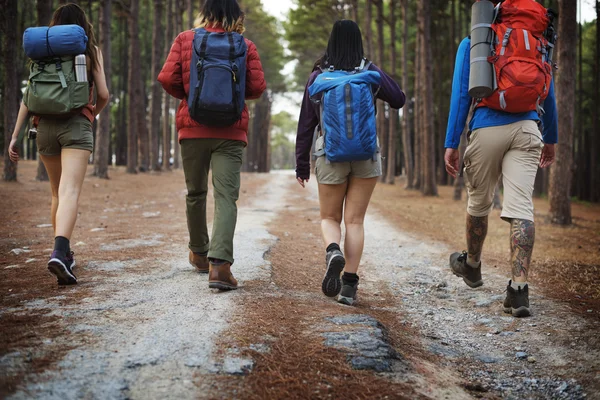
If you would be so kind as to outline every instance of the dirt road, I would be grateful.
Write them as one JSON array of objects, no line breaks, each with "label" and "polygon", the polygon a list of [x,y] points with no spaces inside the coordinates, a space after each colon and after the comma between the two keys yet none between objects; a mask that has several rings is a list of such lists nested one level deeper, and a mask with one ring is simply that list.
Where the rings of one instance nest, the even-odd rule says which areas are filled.
[{"label": "dirt road", "polygon": [[[357,307],[341,306],[319,293],[324,262],[314,181],[303,191],[287,173],[245,177],[236,238],[236,261],[233,271],[244,287],[234,293],[216,293],[207,289],[206,276],[197,274],[187,262],[183,180],[175,173],[173,177],[145,176],[138,201],[132,202],[121,191],[112,195],[109,206],[82,220],[89,238],[80,247],[79,286],[59,290],[44,281],[45,289],[34,294],[22,285],[13,292],[5,278],[30,274],[32,267],[43,269],[43,244],[28,247],[19,236],[9,243],[18,254],[4,254],[0,270],[5,280],[2,286],[0,375],[1,395],[8,398],[91,399],[270,398],[550,398],[565,399],[600,398],[600,348],[597,337],[598,321],[578,317],[564,305],[542,297],[533,287],[532,318],[517,320],[502,314],[501,305],[506,282],[503,271],[492,268],[484,270],[484,287],[472,291],[448,272],[446,258],[451,249],[430,240],[423,241],[387,222],[384,210],[371,209],[366,222],[366,245]],[[119,229],[106,228],[100,221],[114,221]],[[35,279],[50,279],[45,275],[35,275]],[[99,182],[90,177],[89,186]]]}]

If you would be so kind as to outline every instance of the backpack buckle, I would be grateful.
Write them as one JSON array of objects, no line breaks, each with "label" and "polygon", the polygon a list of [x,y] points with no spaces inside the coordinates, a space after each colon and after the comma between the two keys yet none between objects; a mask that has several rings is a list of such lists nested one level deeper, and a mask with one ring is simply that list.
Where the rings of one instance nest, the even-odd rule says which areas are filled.
[{"label": "backpack buckle", "polygon": [[57,71],[61,71],[62,69],[62,65],[60,60],[56,61],[56,69]]},{"label": "backpack buckle", "polygon": [[199,60],[196,65],[197,69],[197,72],[200,73],[203,65],[203,60]]}]

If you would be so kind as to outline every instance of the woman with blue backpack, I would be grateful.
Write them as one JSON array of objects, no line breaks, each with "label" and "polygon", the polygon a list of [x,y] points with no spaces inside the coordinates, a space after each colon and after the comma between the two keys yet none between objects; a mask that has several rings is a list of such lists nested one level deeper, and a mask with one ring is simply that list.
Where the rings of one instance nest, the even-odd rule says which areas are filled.
[{"label": "woman with blue backpack", "polygon": [[[176,122],[187,189],[186,203],[189,235],[189,262],[201,273],[209,273],[209,287],[221,290],[236,290],[239,284],[231,272],[231,266],[234,262],[233,241],[237,217],[237,202],[239,195],[243,150],[247,143],[249,115],[245,99],[258,99],[267,88],[258,52],[254,43],[242,36],[244,29],[244,14],[236,0],[206,0],[194,28],[177,35],[158,79],[168,93],[181,101],[176,118]],[[209,170],[212,170],[215,204],[212,237],[208,235],[206,210]]]},{"label": "woman with blue backpack", "polygon": [[[322,292],[329,297],[338,296],[339,303],[352,305],[356,299],[359,278],[357,274],[364,246],[364,219],[372,194],[382,170],[376,130],[375,99],[381,99],[397,110],[405,104],[405,96],[397,83],[379,68],[364,58],[362,35],[357,23],[350,20],[340,20],[334,24],[325,54],[316,64],[307,83],[299,119],[296,144],[297,180],[302,187],[309,181],[311,148],[315,129],[319,127],[319,136],[315,142],[316,172],[319,195],[322,234],[326,248],[326,271],[322,284]],[[344,246],[345,256],[340,249],[342,216],[346,230]]]},{"label": "woman with blue backpack", "polygon": [[[95,118],[108,103],[109,95],[104,72],[102,54],[96,43],[92,26],[83,10],[77,4],[68,4],[58,8],[53,15],[50,27],[29,28],[24,34],[24,47],[28,56],[32,59],[28,84],[18,115],[9,149],[9,156],[14,163],[19,159],[17,142],[19,132],[30,115],[34,116],[34,124],[37,128],[37,147],[49,177],[52,195],[51,216],[55,238],[54,250],[48,263],[48,269],[57,279],[59,285],[77,284],[77,280],[72,270],[76,264],[70,246],[70,241],[78,215],[78,204],[89,158],[93,150],[93,138],[92,125]],[[96,89],[97,100],[94,104],[93,89]]]}]

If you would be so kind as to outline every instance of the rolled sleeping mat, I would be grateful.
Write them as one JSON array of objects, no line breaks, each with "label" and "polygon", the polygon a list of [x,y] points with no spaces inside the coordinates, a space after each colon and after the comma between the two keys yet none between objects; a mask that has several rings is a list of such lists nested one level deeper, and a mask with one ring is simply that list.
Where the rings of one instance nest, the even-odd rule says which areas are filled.
[{"label": "rolled sleeping mat", "polygon": [[84,30],[81,26],[74,24],[69,25],[58,25],[51,27],[31,27],[26,29],[23,36],[23,47],[26,55],[31,59],[36,60],[56,56],[64,56],[75,55],[85,53],[87,46],[88,38]]},{"label": "rolled sleeping mat", "polygon": [[472,7],[471,28],[470,72],[469,79],[469,95],[474,98],[485,98],[490,96],[495,89],[494,80],[494,72],[493,65],[488,61],[488,57],[491,56],[491,44],[494,34],[491,28],[494,18],[494,6],[492,2],[488,0],[481,0],[474,3]]}]

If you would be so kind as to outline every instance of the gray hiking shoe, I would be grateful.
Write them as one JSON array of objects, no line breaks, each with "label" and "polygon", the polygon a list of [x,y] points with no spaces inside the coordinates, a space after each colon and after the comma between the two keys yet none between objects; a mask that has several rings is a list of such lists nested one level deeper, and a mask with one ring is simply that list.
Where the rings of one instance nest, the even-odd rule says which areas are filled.
[{"label": "gray hiking shoe", "polygon": [[353,305],[357,298],[358,282],[353,285],[347,283],[342,281],[343,283],[341,291],[338,298],[339,303],[351,306]]},{"label": "gray hiking shoe", "polygon": [[504,312],[511,314],[515,317],[527,317],[531,315],[529,307],[528,286],[529,285],[525,285],[522,289],[520,288],[514,289],[511,285],[512,281],[509,281],[507,288],[507,295],[504,301]]},{"label": "gray hiking shoe", "polygon": [[461,254],[457,252],[450,255],[449,265],[453,273],[458,277],[462,277],[464,282],[471,288],[476,288],[482,286],[483,284],[481,273],[481,261],[478,268],[473,268],[467,264],[467,252],[463,251]]},{"label": "gray hiking shoe", "polygon": [[322,290],[325,295],[329,297],[335,297],[340,293],[342,285],[341,284],[340,275],[345,266],[345,258],[340,250],[334,250],[327,252],[326,259],[327,269],[322,282]]}]

